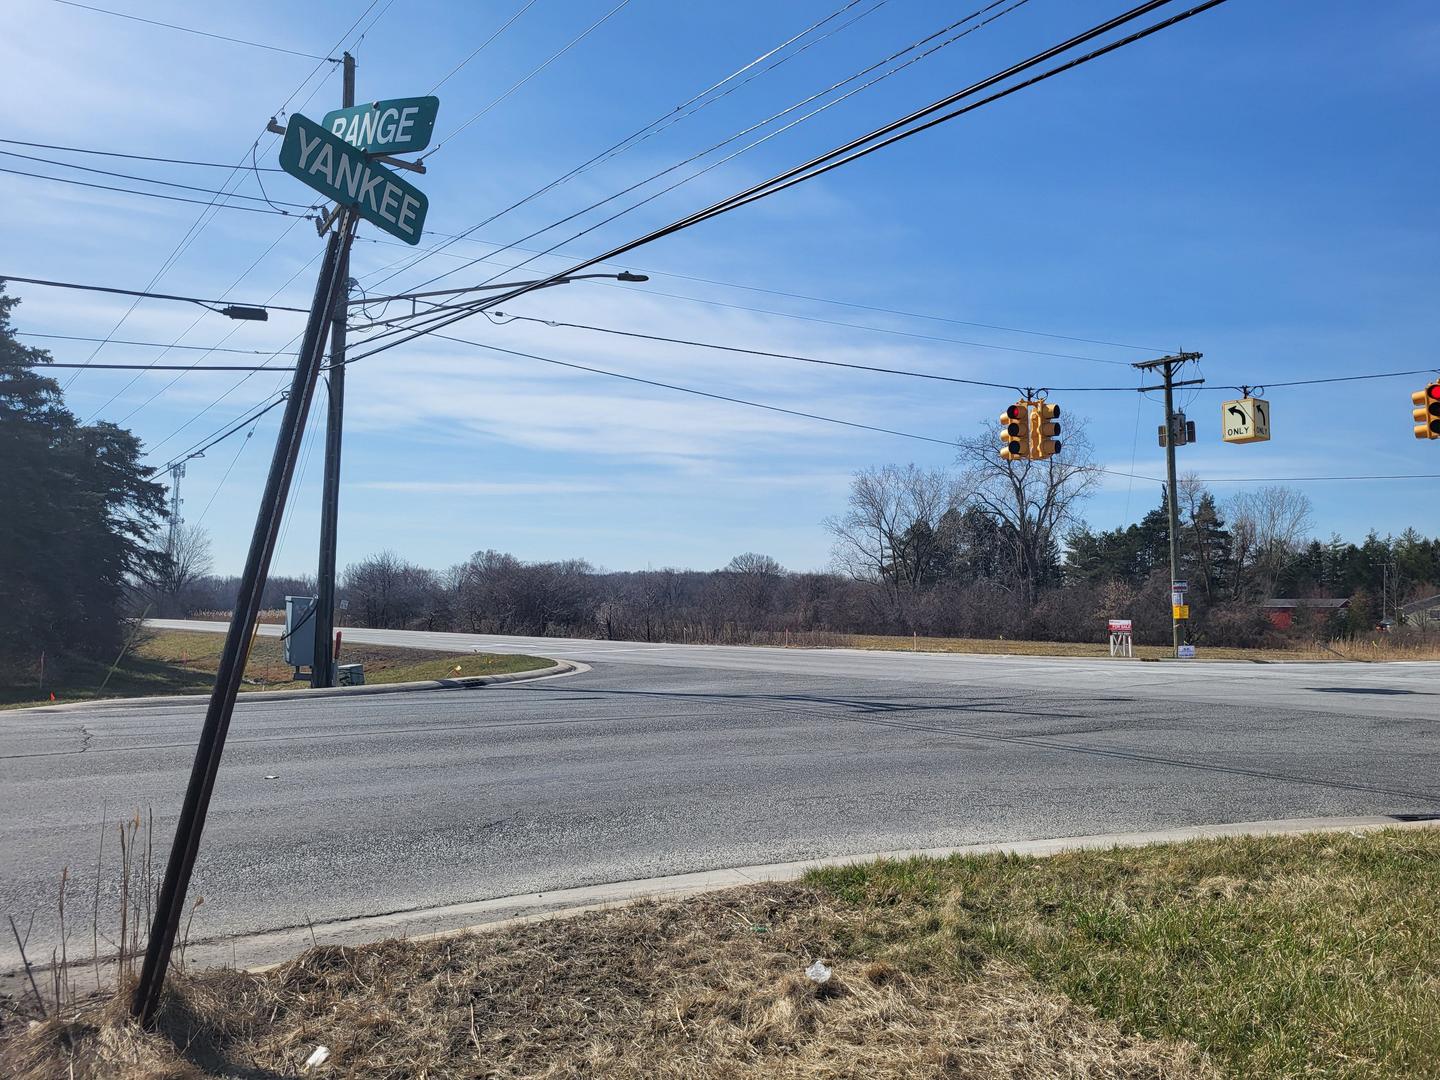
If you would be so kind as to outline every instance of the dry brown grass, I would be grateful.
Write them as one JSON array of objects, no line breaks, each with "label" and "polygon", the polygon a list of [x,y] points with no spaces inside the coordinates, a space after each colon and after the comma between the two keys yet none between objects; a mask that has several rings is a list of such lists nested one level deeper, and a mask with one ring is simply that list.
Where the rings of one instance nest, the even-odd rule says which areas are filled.
[{"label": "dry brown grass", "polygon": [[[379,683],[507,673],[552,665],[552,660],[517,655],[477,653],[458,654],[451,652],[382,645],[361,644],[343,641],[340,663],[363,663],[367,683]],[[195,672],[214,676],[226,636],[206,631],[150,631],[142,638],[135,650],[140,657]],[[292,668],[284,662],[283,644],[277,637],[257,636],[252,645],[244,677],[246,690],[290,689],[308,686],[308,680],[294,681]]]},{"label": "dry brown grass", "polygon": [[[860,947],[894,914],[836,906],[822,894],[797,886],[757,886],[684,901],[645,904],[482,934],[353,948],[321,947],[264,974],[211,973],[177,979],[165,1005],[160,1034],[146,1035],[129,1023],[115,1004],[92,1003],[74,1020],[46,1022],[12,1039],[1,1062],[17,1080],[102,1077],[293,1076],[317,1044],[329,1047],[333,1056],[312,1075],[333,1077],[520,1078],[875,1078],[1176,1078],[1214,1075],[1207,1063],[1185,1044],[1133,1038],[1007,964],[979,962],[964,976],[897,968]],[[817,957],[832,965],[834,974],[824,985],[808,980],[803,971]]]},{"label": "dry brown grass", "polygon": [[[887,651],[907,651],[1001,655],[1109,658],[1108,644],[1101,643],[862,635],[823,634],[813,641],[810,635],[792,634],[788,642],[795,647],[840,647]],[[1209,646],[1197,646],[1197,660],[1237,660],[1258,662],[1440,660],[1440,644],[1420,642],[1410,643],[1381,639],[1295,645],[1289,648],[1248,648]],[[1134,651],[1135,657],[1141,659],[1168,659],[1174,654],[1169,646],[1136,645]]]}]

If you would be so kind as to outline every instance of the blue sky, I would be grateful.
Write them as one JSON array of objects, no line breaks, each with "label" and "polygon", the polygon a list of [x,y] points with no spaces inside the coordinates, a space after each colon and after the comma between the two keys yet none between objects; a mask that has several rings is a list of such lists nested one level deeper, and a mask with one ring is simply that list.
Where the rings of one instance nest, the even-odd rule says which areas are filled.
[{"label": "blue sky", "polygon": [[[1437,366],[1440,10],[1424,1],[1233,0],[1200,18],[802,186],[636,252],[622,265],[653,275],[647,285],[573,284],[516,301],[513,313],[1030,386],[1135,386],[1129,363],[1176,347],[1203,351],[1208,390],[1181,398],[1202,437],[1180,460],[1228,496],[1237,478],[1440,472],[1440,446],[1410,438],[1408,396],[1422,377],[1270,390],[1275,440],[1244,447],[1219,442],[1221,387]],[[486,547],[533,559],[581,556],[608,568],[720,565],[740,551],[761,550],[800,570],[829,562],[822,518],[841,509],[854,470],[887,462],[951,465],[948,447],[802,420],[429,339],[392,350],[349,369],[340,563],[386,548],[440,569]],[[43,0],[10,5],[0,55],[8,138],[235,164],[283,101],[315,118],[339,103],[339,73],[308,59],[175,32]],[[416,183],[430,195],[430,233],[458,233],[531,193],[836,9],[842,1],[693,5],[635,0],[445,144]],[[5,207],[0,273],[142,288],[166,265],[155,290],[305,306],[321,244],[309,222],[224,210],[190,233],[203,208],[0,174]],[[915,42],[971,10],[932,2],[866,0],[811,36],[836,32],[712,104],[390,279],[388,269],[415,254],[363,226],[351,269],[370,292],[403,291],[602,199]],[[494,345],[938,438],[972,433],[1009,403],[1005,391],[888,377],[476,317],[454,330]],[[920,62],[560,249],[595,254],[919,106],[1123,9],[1117,0],[1033,0]],[[161,462],[242,415],[284,382],[279,375],[125,373],[84,371],[68,389],[72,409],[132,426]],[[381,3],[357,53],[360,99],[425,94],[523,3]],[[448,136],[614,6],[615,0],[539,0],[441,87],[437,140]],[[273,439],[277,412],[188,465],[184,514],[211,532],[219,571],[239,570]],[[114,9],[310,53],[329,54],[363,3],[196,5],[110,0]],[[1066,413],[1088,417],[1097,461],[1118,471],[1160,476],[1159,401],[1130,393],[1055,393]],[[276,351],[301,330],[302,316],[277,313],[268,324],[236,323],[182,304],[142,301],[115,338]],[[1427,482],[1306,483],[1318,534],[1440,528],[1417,514]],[[124,298],[17,285],[21,331],[104,337],[130,307]],[[314,572],[322,446],[308,442],[274,570]],[[1156,484],[1109,476],[1084,513],[1099,528],[1135,519],[1160,499]],[[427,287],[472,285],[600,220],[593,212]],[[56,154],[6,145],[5,149],[211,187],[225,171]],[[109,344],[96,362],[248,362],[261,358]],[[270,172],[264,188],[275,200],[309,201],[299,181]],[[94,345],[36,339],[60,360],[85,361]],[[12,157],[0,166],[126,185]],[[1140,350],[966,325],[981,323],[1138,346]],[[279,139],[263,137],[259,161],[274,166]],[[516,271],[562,268],[554,254]]]}]

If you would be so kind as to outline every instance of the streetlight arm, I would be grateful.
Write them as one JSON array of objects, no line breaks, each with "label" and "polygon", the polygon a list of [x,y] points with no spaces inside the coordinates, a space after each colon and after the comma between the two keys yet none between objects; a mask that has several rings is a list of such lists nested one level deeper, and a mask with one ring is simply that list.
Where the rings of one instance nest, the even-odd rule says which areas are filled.
[{"label": "streetlight arm", "polygon": [[538,280],[496,283],[460,288],[376,297],[363,297],[346,300],[348,305],[368,305],[401,300],[414,300],[437,296],[451,296],[485,290],[506,290],[521,287],[549,287],[583,279],[606,278],[626,282],[641,282],[649,280],[647,275],[627,273],[597,273],[577,274],[542,283]]},{"label": "streetlight arm", "polygon": [[[498,290],[517,287],[538,285],[538,281],[526,281],[524,282],[511,282],[444,290],[440,290],[375,297],[361,297],[347,300],[348,305],[368,305],[403,300],[415,300],[438,296],[451,296],[475,291],[494,289]],[[561,284],[571,279],[562,279],[553,284]]]}]

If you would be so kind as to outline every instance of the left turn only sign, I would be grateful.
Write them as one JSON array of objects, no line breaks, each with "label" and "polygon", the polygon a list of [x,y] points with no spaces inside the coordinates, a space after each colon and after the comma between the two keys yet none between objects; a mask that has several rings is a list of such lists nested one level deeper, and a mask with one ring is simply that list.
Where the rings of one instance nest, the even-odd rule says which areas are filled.
[{"label": "left turn only sign", "polygon": [[428,200],[424,193],[310,119],[296,112],[289,119],[279,158],[281,168],[338,204],[353,208],[367,221],[408,244],[419,244],[428,207]]}]

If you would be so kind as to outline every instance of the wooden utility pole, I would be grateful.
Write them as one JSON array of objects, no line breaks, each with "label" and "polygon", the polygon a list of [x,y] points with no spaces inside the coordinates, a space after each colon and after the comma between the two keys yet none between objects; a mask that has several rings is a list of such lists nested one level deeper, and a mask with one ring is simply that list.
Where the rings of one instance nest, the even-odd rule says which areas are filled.
[{"label": "wooden utility pole", "polygon": [[1177,424],[1172,391],[1177,387],[1203,384],[1203,379],[1176,382],[1174,377],[1176,372],[1184,363],[1200,359],[1203,354],[1196,352],[1181,352],[1176,354],[1132,365],[1141,370],[1161,369],[1164,381],[1162,386],[1140,387],[1140,391],[1163,390],[1165,415],[1165,443],[1167,463],[1167,499],[1169,564],[1172,596],[1172,641],[1173,655],[1178,658],[1182,636],[1181,620],[1175,617],[1173,599],[1174,583],[1179,580],[1178,535],[1178,507],[1176,447],[1185,437],[1183,425]]},{"label": "wooden utility pole", "polygon": [[305,422],[323,359],[325,336],[342,284],[340,269],[358,219],[349,208],[339,212],[336,227],[329,240],[312,303],[226,638],[157,902],[141,974],[131,1002],[132,1012],[147,1026],[153,1019],[160,1000],[235,703],[252,642],[264,587],[300,449]]},{"label": "wooden utility pole", "polygon": [[[315,640],[312,661],[311,687],[330,687],[335,685],[335,662],[333,644],[336,592],[338,517],[345,382],[346,345],[349,257],[348,248],[341,256],[339,271],[341,286],[330,320],[330,359],[327,377],[327,418],[317,581],[317,599],[314,618]],[[343,56],[342,108],[355,105],[355,59],[347,51]]]}]

